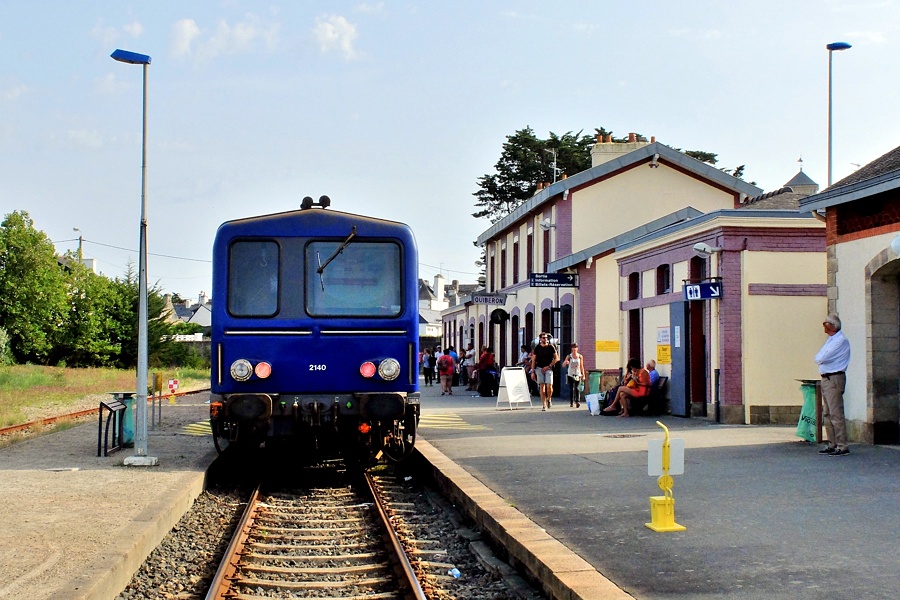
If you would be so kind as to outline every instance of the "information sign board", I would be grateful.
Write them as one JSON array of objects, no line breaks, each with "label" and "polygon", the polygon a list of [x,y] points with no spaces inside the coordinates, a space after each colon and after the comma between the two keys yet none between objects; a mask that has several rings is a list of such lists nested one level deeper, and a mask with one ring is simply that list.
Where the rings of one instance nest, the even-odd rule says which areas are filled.
[{"label": "information sign board", "polygon": [[706,282],[695,284],[685,284],[683,292],[684,294],[684,299],[689,301],[711,299],[722,299],[723,285],[721,281],[714,282]]},{"label": "information sign board", "polygon": [[531,273],[529,276],[529,283],[530,287],[579,287],[578,274],[560,273]]}]

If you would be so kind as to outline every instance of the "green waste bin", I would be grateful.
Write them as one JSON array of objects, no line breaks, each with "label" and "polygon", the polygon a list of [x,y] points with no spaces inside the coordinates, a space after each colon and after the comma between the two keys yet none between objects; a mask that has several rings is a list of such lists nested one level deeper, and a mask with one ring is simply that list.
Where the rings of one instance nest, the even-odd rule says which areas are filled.
[{"label": "green waste bin", "polygon": [[126,406],[125,410],[119,413],[119,418],[123,419],[123,430],[122,439],[120,443],[123,447],[134,447],[134,435],[135,431],[134,420],[134,414],[135,392],[108,392],[114,399],[122,402]]},{"label": "green waste bin", "polygon": [[803,403],[797,428],[796,435],[809,442],[816,443],[816,410],[815,406],[816,396],[816,380],[801,380],[801,384],[800,388],[803,395]]},{"label": "green waste bin", "polygon": [[602,375],[602,371],[589,371],[587,379],[586,388],[584,391],[584,395],[598,393],[600,390],[600,384]]}]

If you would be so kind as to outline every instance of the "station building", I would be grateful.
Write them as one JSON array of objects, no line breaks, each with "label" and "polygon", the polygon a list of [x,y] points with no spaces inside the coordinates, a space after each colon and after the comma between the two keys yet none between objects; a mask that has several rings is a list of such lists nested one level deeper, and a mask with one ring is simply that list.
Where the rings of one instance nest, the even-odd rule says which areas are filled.
[{"label": "station building", "polygon": [[828,290],[828,311],[840,315],[843,330],[851,345],[851,356],[844,399],[848,436],[853,441],[878,444],[900,444],[900,234],[900,148],[896,148],[819,193],[800,200],[801,211],[824,211],[826,220]]},{"label": "station building", "polygon": [[[442,311],[444,344],[490,346],[501,365],[515,365],[521,344],[530,344],[539,331],[551,331],[563,356],[577,340],[589,371],[616,375],[629,358],[656,359],[660,373],[669,378],[669,401],[672,414],[707,418],[729,423],[796,423],[803,398],[797,380],[817,378],[812,358],[824,341],[820,322],[828,309],[824,223],[807,210],[799,211],[799,199],[818,188],[802,171],[786,187],[771,194],[656,141],[641,141],[633,133],[625,143],[599,138],[592,149],[592,168],[547,186],[480,235],[477,242],[485,247],[486,271],[485,289]],[[564,376],[558,378],[562,394],[566,394]]]}]

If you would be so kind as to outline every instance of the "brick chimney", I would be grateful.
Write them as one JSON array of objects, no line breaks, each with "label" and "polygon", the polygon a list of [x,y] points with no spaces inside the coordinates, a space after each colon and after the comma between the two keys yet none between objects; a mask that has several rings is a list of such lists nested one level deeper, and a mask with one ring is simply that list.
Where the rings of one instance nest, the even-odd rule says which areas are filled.
[{"label": "brick chimney", "polygon": [[639,141],[636,133],[628,133],[628,142],[617,143],[612,141],[612,136],[596,136],[597,141],[592,148],[591,153],[592,167],[594,167],[617,158],[620,156],[627,154],[647,145],[648,141]]}]

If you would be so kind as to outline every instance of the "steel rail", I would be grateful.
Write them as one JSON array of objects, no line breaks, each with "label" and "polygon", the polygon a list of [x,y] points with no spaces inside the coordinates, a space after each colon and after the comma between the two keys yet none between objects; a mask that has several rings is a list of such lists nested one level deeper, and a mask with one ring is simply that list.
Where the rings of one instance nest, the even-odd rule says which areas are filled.
[{"label": "steel rail", "polygon": [[370,473],[365,473],[365,480],[368,486],[377,509],[384,525],[409,587],[412,596],[417,600],[428,600],[423,590],[413,567],[404,548],[392,524],[376,488],[373,477]]},{"label": "steel rail", "polygon": [[[72,412],[23,423],[0,428],[0,436],[15,433],[22,430],[50,425],[58,422],[76,419],[97,414],[99,410],[99,406],[96,408],[86,409],[79,411]],[[194,390],[165,395],[163,397],[180,396],[209,391],[209,388]],[[152,399],[148,397],[148,403]],[[154,401],[157,396],[153,396]]]},{"label": "steel rail", "polygon": [[227,579],[234,577],[237,567],[237,558],[242,551],[249,536],[249,533],[257,512],[260,493],[260,487],[257,487],[251,495],[243,515],[227,548],[207,594],[204,600],[225,600],[230,597],[226,594],[230,588]]}]

